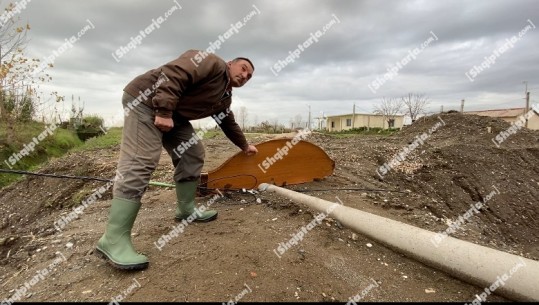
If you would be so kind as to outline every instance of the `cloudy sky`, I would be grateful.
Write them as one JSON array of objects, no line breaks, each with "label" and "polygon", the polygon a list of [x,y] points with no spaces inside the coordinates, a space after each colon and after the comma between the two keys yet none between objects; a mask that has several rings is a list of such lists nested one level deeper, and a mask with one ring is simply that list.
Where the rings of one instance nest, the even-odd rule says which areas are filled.
[{"label": "cloudy sky", "polygon": [[[39,88],[44,91],[57,91],[66,97],[66,103],[56,104],[57,110],[67,113],[71,107],[71,94],[85,103],[84,113],[103,115],[108,125],[120,123],[121,97],[124,86],[136,76],[172,60],[188,49],[206,49],[228,31],[233,34],[225,38],[215,53],[227,61],[238,56],[251,57],[256,69],[253,78],[244,87],[234,89],[233,110],[243,106],[248,108],[250,122],[277,119],[288,126],[290,119],[299,114],[306,122],[310,105],[314,125],[316,116],[350,113],[355,102],[357,112],[370,113],[383,97],[400,97],[410,92],[425,93],[430,100],[428,111],[459,109],[461,100],[465,99],[465,110],[489,109],[524,106],[525,81],[531,94],[532,103],[539,102],[539,28],[539,3],[535,1],[460,1],[347,1],[311,0],[294,1],[276,0],[270,1],[112,0],[77,1],[69,0],[33,0],[17,15],[31,24],[27,52],[30,57],[54,59],[54,67],[46,70],[53,76],[53,81]],[[81,34],[76,42],[67,46],[66,39]],[[132,42],[144,30],[149,31],[139,42]],[[55,110],[52,100],[44,109],[50,112]],[[159,20],[163,22],[157,27],[146,29]]]}]

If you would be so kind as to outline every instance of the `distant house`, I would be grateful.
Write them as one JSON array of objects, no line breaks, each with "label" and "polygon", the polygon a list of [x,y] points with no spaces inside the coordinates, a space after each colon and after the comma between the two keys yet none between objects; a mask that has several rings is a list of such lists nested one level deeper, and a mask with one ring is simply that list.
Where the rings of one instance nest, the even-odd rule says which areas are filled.
[{"label": "distant house", "polygon": [[[502,109],[491,110],[471,111],[463,112],[466,114],[475,114],[475,115],[491,117],[499,118],[507,122],[512,123],[514,122],[521,116],[526,112],[524,107],[520,108],[516,108]],[[528,120],[528,129],[539,130],[539,114],[533,110],[533,114]]]},{"label": "distant house", "polygon": [[375,114],[369,114],[357,113],[355,114],[348,114],[331,116],[327,116],[326,122],[327,130],[331,132],[338,131],[348,130],[354,128],[366,127],[371,128],[402,128],[404,120],[404,115],[397,115],[391,120],[387,120],[383,115]]}]

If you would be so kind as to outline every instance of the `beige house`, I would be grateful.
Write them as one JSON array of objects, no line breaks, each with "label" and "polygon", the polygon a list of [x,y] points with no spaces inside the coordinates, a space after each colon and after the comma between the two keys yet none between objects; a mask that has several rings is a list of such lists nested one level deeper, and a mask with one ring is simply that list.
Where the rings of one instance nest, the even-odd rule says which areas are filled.
[{"label": "beige house", "polygon": [[358,113],[354,114],[350,114],[331,116],[327,116],[326,122],[327,130],[331,132],[335,132],[340,131],[363,127],[372,128],[402,128],[404,120],[404,115],[396,115],[394,119],[389,121],[382,115],[376,114],[367,114]]},{"label": "beige house", "polygon": [[[512,123],[514,122],[521,116],[526,112],[524,107],[522,108],[516,108],[502,109],[492,110],[472,111],[463,112],[466,114],[473,114],[483,116],[494,117],[499,118],[507,122]],[[528,119],[528,129],[539,130],[539,114],[529,108],[532,112],[532,116]]]}]

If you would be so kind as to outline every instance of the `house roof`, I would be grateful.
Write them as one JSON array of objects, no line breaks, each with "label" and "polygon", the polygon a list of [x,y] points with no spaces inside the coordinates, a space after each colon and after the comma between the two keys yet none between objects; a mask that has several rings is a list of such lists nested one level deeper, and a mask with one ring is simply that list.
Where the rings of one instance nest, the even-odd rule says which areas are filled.
[{"label": "house roof", "polygon": [[[326,118],[331,118],[340,117],[351,116],[355,115],[352,113],[348,113],[350,114],[331,115],[327,115]],[[368,113],[355,113],[356,117],[357,115],[372,116],[384,116],[380,114]],[[404,115],[400,114],[396,115],[393,117],[404,117]]]},{"label": "house roof", "polygon": [[523,106],[522,108],[518,108],[498,109],[491,110],[471,111],[466,111],[465,114],[474,114],[482,116],[495,117],[517,117],[525,113],[525,109]]}]

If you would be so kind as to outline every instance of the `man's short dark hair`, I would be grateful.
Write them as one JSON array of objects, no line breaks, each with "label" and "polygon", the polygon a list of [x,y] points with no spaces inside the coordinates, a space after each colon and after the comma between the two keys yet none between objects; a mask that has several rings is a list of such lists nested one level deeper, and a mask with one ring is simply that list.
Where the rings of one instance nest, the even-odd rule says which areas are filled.
[{"label": "man's short dark hair", "polygon": [[250,59],[243,57],[238,57],[234,59],[231,61],[236,62],[240,60],[244,60],[247,61],[252,67],[254,72],[255,68],[253,64]]}]

